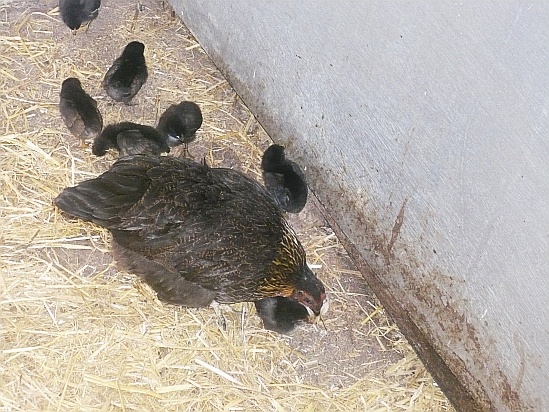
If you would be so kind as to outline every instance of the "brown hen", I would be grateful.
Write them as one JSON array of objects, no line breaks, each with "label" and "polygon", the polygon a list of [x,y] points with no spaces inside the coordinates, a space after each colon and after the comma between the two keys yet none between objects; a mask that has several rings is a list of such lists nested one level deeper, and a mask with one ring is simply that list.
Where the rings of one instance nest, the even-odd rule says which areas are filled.
[{"label": "brown hen", "polygon": [[255,301],[268,297],[283,296],[293,298],[318,316],[326,299],[324,286],[307,265],[305,251],[270,194],[258,183],[239,172],[229,169],[208,167],[188,159],[156,156],[135,155],[120,159],[106,172],[94,179],[85,181],[74,187],[67,188],[54,200],[57,206],[70,215],[92,222],[109,229],[113,237],[113,251],[119,263],[126,269],[141,276],[157,293],[160,300],[191,307],[204,307],[215,301],[222,303]]}]

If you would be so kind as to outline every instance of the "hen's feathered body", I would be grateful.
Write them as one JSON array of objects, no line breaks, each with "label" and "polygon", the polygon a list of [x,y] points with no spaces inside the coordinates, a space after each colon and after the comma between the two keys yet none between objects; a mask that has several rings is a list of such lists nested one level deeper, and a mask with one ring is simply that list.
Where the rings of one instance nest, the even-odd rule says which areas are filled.
[{"label": "hen's feathered body", "polygon": [[144,44],[137,41],[133,41],[126,46],[121,56],[116,59],[105,75],[104,79],[102,84],[107,93],[113,100],[122,102],[128,105],[141,88],[148,78],[148,71],[144,55]]},{"label": "hen's feathered body", "polygon": [[119,153],[120,157],[137,154],[151,154],[156,155],[169,152],[170,148],[165,140],[160,135],[154,127],[139,124],[131,122],[122,122],[106,126],[99,136],[95,138],[92,148],[92,153],[97,156],[101,156],[105,155],[108,149],[116,149]]},{"label": "hen's feathered body", "polygon": [[68,78],[63,81],[60,94],[59,110],[63,120],[70,132],[81,140],[83,145],[85,139],[95,137],[101,132],[103,125],[103,120],[96,101],[82,89],[81,82],[75,78]]},{"label": "hen's feathered body", "polygon": [[214,300],[220,303],[255,301],[266,297],[281,296],[291,297],[318,315],[326,298],[324,287],[308,267],[304,250],[269,193],[256,182],[239,172],[230,169],[212,168],[181,158],[136,155],[119,159],[108,171],[98,177],[64,190],[55,200],[55,204],[66,213],[108,228],[113,236],[113,250],[119,261],[125,268],[139,275],[154,288],[161,300],[192,307],[206,306]]}]

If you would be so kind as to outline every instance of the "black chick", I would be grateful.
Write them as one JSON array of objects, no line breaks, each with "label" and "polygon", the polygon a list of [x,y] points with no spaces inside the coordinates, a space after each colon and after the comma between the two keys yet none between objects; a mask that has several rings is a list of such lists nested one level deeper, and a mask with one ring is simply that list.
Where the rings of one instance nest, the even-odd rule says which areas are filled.
[{"label": "black chick", "polygon": [[59,11],[63,22],[71,29],[74,35],[83,23],[89,22],[87,28],[89,28],[91,21],[98,17],[101,0],[59,0]]},{"label": "black chick", "polygon": [[306,203],[308,194],[308,189],[305,177],[299,166],[293,161],[286,159],[283,146],[273,144],[264,152],[261,165],[263,173],[263,178],[266,188],[273,196],[278,205],[286,212],[295,213],[299,213],[304,207]]},{"label": "black chick", "polygon": [[113,100],[123,102],[128,105],[141,88],[148,78],[148,73],[144,55],[144,44],[137,41],[132,41],[126,46],[121,56],[115,60],[105,75],[102,85],[106,92]]},{"label": "black chick", "polygon": [[71,133],[80,139],[83,147],[85,139],[97,136],[101,132],[103,125],[103,120],[96,101],[82,89],[81,82],[76,78],[68,78],[62,82],[59,106],[61,117]]},{"label": "black chick", "polygon": [[255,302],[256,311],[258,315],[262,320],[265,328],[279,333],[286,334],[290,333],[298,323],[310,319],[310,315],[307,310],[307,308],[295,300],[290,298],[278,296],[277,297],[265,298]]},{"label": "black chick", "polygon": [[160,300],[190,307],[204,307],[215,301],[222,303],[256,301],[267,297],[282,296],[289,297],[307,307],[316,315],[321,313],[326,297],[324,286],[307,265],[305,252],[295,234],[283,217],[283,213],[263,187],[243,174],[231,169],[211,168],[188,159],[165,156],[134,155],[118,159],[109,170],[96,178],[82,182],[74,187],[66,188],[54,201],[59,208],[70,215],[95,223],[110,230],[113,237],[113,254],[122,268],[137,274],[156,291]]},{"label": "black chick", "polygon": [[189,155],[188,150],[188,143],[192,142],[196,137],[196,131],[201,127],[203,119],[201,110],[196,103],[189,101],[185,101],[167,108],[160,118],[157,126],[157,130],[168,143],[172,147],[180,144],[184,144],[185,150],[185,156]]},{"label": "black chick", "polygon": [[165,140],[157,131],[154,127],[139,124],[131,122],[123,122],[112,124],[105,127],[101,134],[95,138],[92,148],[92,153],[97,156],[104,156],[109,149],[116,149],[119,153],[120,157],[136,154],[149,154],[160,155],[158,154],[169,152],[170,148]]}]

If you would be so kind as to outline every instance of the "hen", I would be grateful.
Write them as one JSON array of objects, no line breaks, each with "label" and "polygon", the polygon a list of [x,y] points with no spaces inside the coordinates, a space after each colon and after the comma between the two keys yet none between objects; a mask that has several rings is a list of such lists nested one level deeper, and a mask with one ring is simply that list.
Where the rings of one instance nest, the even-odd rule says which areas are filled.
[{"label": "hen", "polygon": [[290,297],[317,315],[321,313],[326,297],[324,286],[307,265],[305,252],[296,235],[286,222],[280,209],[261,185],[239,172],[230,169],[212,168],[184,158],[135,155],[118,159],[110,170],[95,178],[66,189],[55,199],[55,204],[66,213],[109,229],[113,237],[113,253],[123,268],[137,274],[155,290],[161,300],[190,307],[204,307],[215,301],[222,303],[233,303],[279,296]]}]

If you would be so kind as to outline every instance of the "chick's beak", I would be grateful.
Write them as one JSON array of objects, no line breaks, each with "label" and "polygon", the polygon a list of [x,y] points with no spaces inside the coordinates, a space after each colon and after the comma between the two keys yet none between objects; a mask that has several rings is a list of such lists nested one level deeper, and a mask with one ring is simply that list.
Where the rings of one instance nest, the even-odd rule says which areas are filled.
[{"label": "chick's beak", "polygon": [[[315,304],[313,307],[305,306],[309,315],[310,320],[311,319],[315,319],[320,316],[324,315],[328,310],[329,306],[329,301],[327,295],[323,292],[320,297],[319,302],[315,302]],[[311,323],[315,323],[313,322],[308,322]]]},{"label": "chick's beak", "polygon": [[328,311],[329,305],[329,301],[327,297],[327,295],[324,299],[323,303],[318,313],[316,314],[308,307],[307,306],[308,315],[309,315],[307,319],[306,320],[307,323],[314,324],[318,322],[320,320],[322,320],[323,315]]}]

